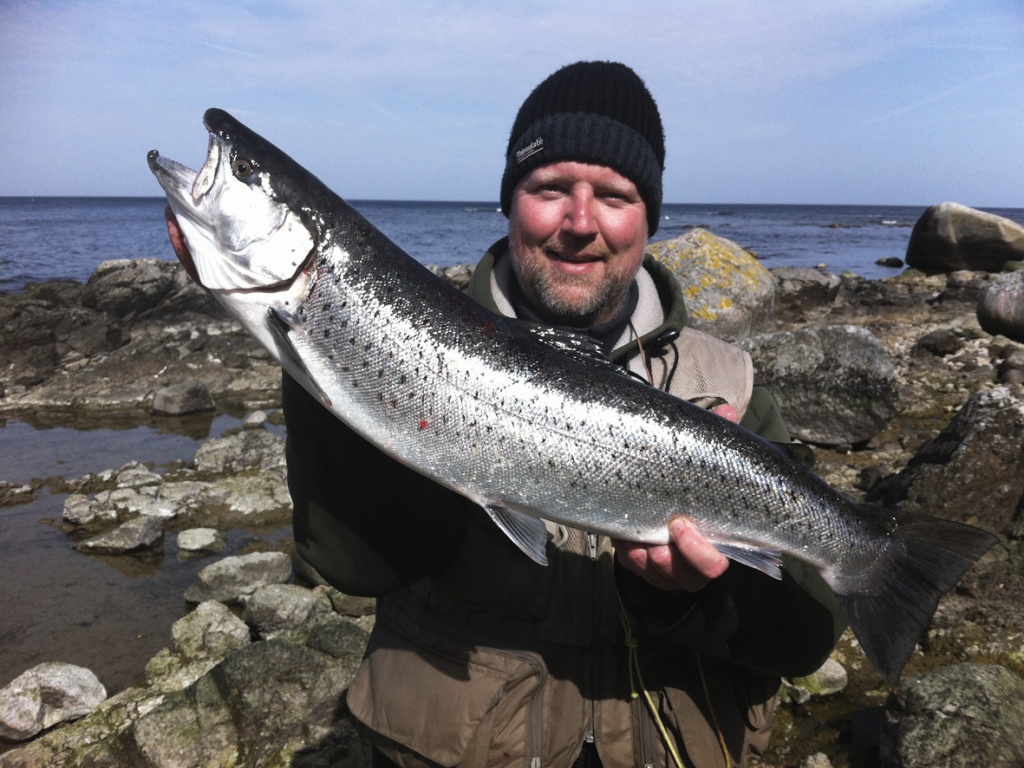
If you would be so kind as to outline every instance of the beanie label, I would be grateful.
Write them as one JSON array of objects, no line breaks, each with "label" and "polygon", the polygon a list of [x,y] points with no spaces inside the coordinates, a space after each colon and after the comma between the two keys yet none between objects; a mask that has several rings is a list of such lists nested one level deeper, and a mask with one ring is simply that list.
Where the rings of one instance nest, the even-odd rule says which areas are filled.
[{"label": "beanie label", "polygon": [[544,150],[544,137],[542,136],[535,139],[527,145],[515,153],[516,163],[520,164],[530,157]]}]

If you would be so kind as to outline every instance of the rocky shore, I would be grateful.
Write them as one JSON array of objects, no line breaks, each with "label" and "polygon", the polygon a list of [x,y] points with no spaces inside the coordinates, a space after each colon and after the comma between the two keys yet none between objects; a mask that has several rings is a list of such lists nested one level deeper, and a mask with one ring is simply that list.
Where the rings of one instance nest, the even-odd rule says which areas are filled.
[{"label": "rocky shore", "polygon": [[[85,285],[63,281],[32,286],[24,293],[0,297],[0,415],[35,424],[74,424],[82,428],[179,418],[195,411],[231,412],[246,420],[244,426],[205,442],[189,463],[156,471],[146,457],[104,473],[10,483],[0,474],[0,508],[18,505],[46,492],[64,495],[62,527],[80,555],[137,558],[171,538],[180,555],[208,562],[184,595],[167,596],[190,606],[171,630],[170,643],[145,668],[144,683],[107,696],[102,683],[79,668],[49,664],[0,685],[0,738],[8,741],[0,766],[369,766],[367,750],[344,715],[343,692],[360,658],[372,617],[373,605],[292,574],[288,541],[272,550],[225,556],[220,532],[239,525],[286,525],[289,513],[279,426],[279,367],[170,261],[144,260],[104,263]],[[795,437],[813,447],[818,473],[853,497],[980,525],[1002,540],[942,602],[896,693],[869,666],[849,633],[819,676],[788,682],[766,766],[976,766],[1024,764],[1024,362],[1024,337],[1011,326],[994,332],[979,307],[1008,276],[988,271],[907,271],[879,282],[814,270],[765,269],[728,242],[698,230],[661,246],[660,257],[679,272],[684,284],[704,287],[687,298],[693,322],[745,346],[778,399]],[[444,275],[458,285],[469,279],[467,267]]]}]

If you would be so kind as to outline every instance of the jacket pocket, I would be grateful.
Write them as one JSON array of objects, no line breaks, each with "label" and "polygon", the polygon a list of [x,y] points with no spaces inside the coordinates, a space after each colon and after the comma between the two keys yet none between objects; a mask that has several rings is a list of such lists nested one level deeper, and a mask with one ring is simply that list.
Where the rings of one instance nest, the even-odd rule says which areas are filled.
[{"label": "jacket pocket", "polygon": [[539,690],[546,676],[542,663],[531,654],[508,654],[455,642],[418,628],[401,628],[379,617],[364,659],[348,690],[347,708],[358,721],[383,739],[367,734],[375,746],[398,756],[413,753],[442,766],[475,765],[487,755],[499,754],[512,766],[516,758],[534,753],[540,739]]}]

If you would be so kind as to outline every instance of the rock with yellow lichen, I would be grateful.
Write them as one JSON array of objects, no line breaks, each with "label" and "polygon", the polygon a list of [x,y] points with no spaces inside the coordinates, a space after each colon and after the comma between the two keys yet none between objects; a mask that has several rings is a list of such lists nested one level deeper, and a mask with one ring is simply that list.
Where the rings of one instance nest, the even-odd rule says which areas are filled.
[{"label": "rock with yellow lichen", "polygon": [[776,284],[771,274],[754,256],[732,241],[719,237],[704,229],[696,228],[677,238],[652,243],[647,250],[675,274],[682,286],[690,325],[727,340],[741,339],[769,329],[774,315]]}]

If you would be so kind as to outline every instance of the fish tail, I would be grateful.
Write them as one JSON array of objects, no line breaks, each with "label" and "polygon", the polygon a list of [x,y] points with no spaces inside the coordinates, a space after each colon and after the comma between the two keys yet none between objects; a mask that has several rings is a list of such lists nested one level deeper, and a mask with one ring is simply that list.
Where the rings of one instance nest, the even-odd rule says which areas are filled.
[{"label": "fish tail", "polygon": [[898,519],[899,530],[906,543],[906,555],[894,573],[889,573],[884,588],[876,594],[848,594],[840,596],[848,615],[851,627],[868,658],[891,684],[896,684],[919,639],[926,629],[942,596],[952,588],[972,565],[999,541],[993,534],[969,525],[918,515],[908,515]]}]

